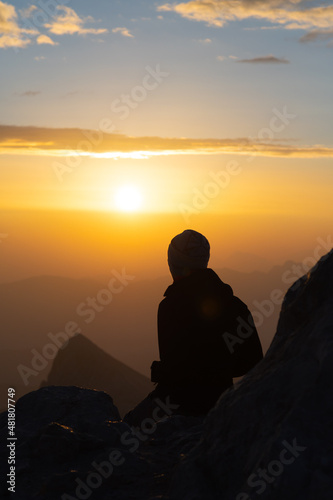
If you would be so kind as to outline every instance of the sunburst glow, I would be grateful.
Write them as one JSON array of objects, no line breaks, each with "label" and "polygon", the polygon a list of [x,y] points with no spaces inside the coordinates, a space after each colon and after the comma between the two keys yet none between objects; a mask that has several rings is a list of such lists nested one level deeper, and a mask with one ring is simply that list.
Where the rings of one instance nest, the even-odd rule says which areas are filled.
[{"label": "sunburst glow", "polygon": [[116,209],[122,211],[129,212],[133,212],[137,211],[141,208],[143,200],[142,194],[140,190],[137,186],[131,185],[125,185],[118,188],[115,194],[114,200]]}]

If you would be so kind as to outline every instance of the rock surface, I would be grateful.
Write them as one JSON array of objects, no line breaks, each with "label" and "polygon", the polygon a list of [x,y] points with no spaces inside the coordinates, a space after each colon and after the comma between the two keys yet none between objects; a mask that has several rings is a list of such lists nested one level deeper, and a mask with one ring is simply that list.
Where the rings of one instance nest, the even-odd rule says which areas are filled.
[{"label": "rock surface", "polygon": [[[119,412],[112,402],[112,398],[103,392],[73,387],[46,387],[23,396],[16,404],[16,491],[12,495],[15,500],[68,500],[89,498],[105,500],[114,499],[141,499],[156,498],[162,491],[166,492],[169,476],[179,458],[180,450],[188,451],[197,442],[202,431],[202,419],[177,416],[171,416],[157,425],[153,422],[143,422],[141,428],[131,428],[120,420]],[[6,460],[7,416],[4,412],[0,419],[0,459],[3,464]],[[10,496],[7,489],[6,480],[2,475],[1,480],[0,498]]]},{"label": "rock surface", "polygon": [[333,251],[321,260],[313,270],[294,284],[285,297],[276,335],[265,357],[237,386],[225,393],[206,420],[200,444],[185,459],[174,476],[170,498],[188,500],[200,499],[246,500],[258,498],[273,500],[315,500],[333,499],[333,266]]},{"label": "rock surface", "polygon": [[[46,387],[22,397],[16,405],[17,427],[16,500],[90,499],[149,500],[282,500],[332,500],[333,478],[333,250],[306,276],[294,284],[285,297],[276,335],[263,361],[234,387],[223,394],[216,406],[205,419],[171,415],[164,403],[160,404],[160,412],[165,411],[166,419],[159,422],[143,421],[140,428],[132,429],[122,422],[110,396],[105,393],[76,387]],[[1,460],[6,460],[7,417],[5,413],[0,416]],[[8,494],[6,482],[2,475],[0,496]]]}]

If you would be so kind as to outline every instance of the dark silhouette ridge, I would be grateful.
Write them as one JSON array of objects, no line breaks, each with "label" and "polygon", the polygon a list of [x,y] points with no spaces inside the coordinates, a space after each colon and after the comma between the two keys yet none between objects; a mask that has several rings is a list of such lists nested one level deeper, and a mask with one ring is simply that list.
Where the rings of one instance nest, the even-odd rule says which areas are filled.
[{"label": "dark silhouette ridge", "polygon": [[53,362],[51,371],[46,381],[42,383],[41,387],[56,385],[59,386],[73,386],[104,391],[112,396],[115,403],[122,415],[130,409],[141,400],[152,387],[152,385],[149,379],[106,353],[91,341],[80,333],[69,340],[67,344],[63,348],[59,350]]}]

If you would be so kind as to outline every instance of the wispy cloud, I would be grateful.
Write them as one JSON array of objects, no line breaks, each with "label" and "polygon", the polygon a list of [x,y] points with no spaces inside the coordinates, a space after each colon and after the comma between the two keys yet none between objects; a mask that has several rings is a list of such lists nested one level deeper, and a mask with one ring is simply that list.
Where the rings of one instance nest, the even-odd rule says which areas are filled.
[{"label": "wispy cloud", "polygon": [[199,41],[199,43],[206,45],[212,43],[212,40],[210,38],[206,38],[205,39],[201,39],[197,40]]},{"label": "wispy cloud", "polygon": [[304,43],[307,42],[312,42],[321,40],[324,41],[328,41],[333,39],[333,28],[325,30],[312,30],[300,38],[300,42]]},{"label": "wispy cloud", "polygon": [[66,98],[69,97],[73,97],[75,95],[79,94],[79,91],[77,90],[72,90],[74,91],[70,91],[63,95],[62,97]]},{"label": "wispy cloud", "polygon": [[36,91],[29,90],[22,93],[20,93],[17,95],[24,97],[33,97],[42,93],[40,90]]},{"label": "wispy cloud", "polygon": [[126,27],[117,27],[113,29],[112,30],[113,33],[118,33],[122,35],[122,36],[129,37],[133,38],[134,37]]},{"label": "wispy cloud", "polygon": [[[77,129],[61,129],[30,127],[18,127],[1,125],[0,130],[0,154],[42,155],[64,157],[72,155],[78,155],[105,158],[145,158],[154,156],[175,155],[237,154],[251,156],[310,158],[333,157],[333,148],[321,145],[299,146],[275,141],[267,142],[245,138],[231,139],[202,139],[180,138],[146,137],[130,137],[125,135],[104,133],[96,131]],[[87,152],[87,142],[92,147]],[[89,137],[94,139],[89,142]]]},{"label": "wispy cloud", "polygon": [[77,34],[81,35],[92,34],[100,34],[105,33],[109,30],[103,28],[99,29],[89,28],[85,28],[85,24],[88,22],[93,22],[94,20],[92,17],[80,18],[76,12],[72,8],[65,6],[60,6],[60,5],[56,8],[61,12],[49,23],[45,24],[45,27],[52,33],[56,35]]},{"label": "wispy cloud", "polygon": [[28,18],[31,17],[32,13],[39,9],[36,7],[38,6],[32,5],[31,6],[25,9],[23,9],[19,11],[21,16],[24,18]]},{"label": "wispy cloud", "polygon": [[314,8],[308,0],[239,0],[231,2],[227,0],[192,0],[185,2],[166,3],[156,9],[161,12],[166,11],[172,11],[177,13],[186,18],[198,21],[203,21],[212,26],[222,27],[228,22],[253,18],[267,21],[285,28],[292,29],[330,28],[333,23],[333,5],[325,5],[324,2]]},{"label": "wispy cloud", "polygon": [[237,60],[237,62],[242,63],[247,63],[258,64],[256,63],[263,64],[286,64],[290,63],[290,61],[284,58],[278,58],[272,55],[268,55],[266,56],[258,57],[247,59],[243,59]]},{"label": "wispy cloud", "polygon": [[245,27],[244,30],[249,31],[267,30],[270,30],[285,29],[281,26],[260,26],[256,27]]}]

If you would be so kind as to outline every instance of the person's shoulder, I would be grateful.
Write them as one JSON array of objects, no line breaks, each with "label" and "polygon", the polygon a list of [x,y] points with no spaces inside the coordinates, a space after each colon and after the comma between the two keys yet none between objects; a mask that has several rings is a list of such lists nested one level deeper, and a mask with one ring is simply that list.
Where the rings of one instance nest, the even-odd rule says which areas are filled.
[{"label": "person's shoulder", "polygon": [[164,296],[165,299],[168,295],[170,295],[174,289],[174,283],[173,283],[169,285],[165,291],[163,296]]},{"label": "person's shoulder", "polygon": [[158,306],[158,316],[166,316],[170,315],[170,311],[173,311],[182,300],[182,296],[177,290],[175,283],[171,283],[165,291],[163,296]]},{"label": "person's shoulder", "polygon": [[208,268],[204,271],[206,271],[206,275],[208,280],[210,281],[212,285],[219,289],[219,290],[225,294],[230,296],[234,296],[233,291],[233,290],[230,284],[224,282],[220,277],[213,269],[209,268]]},{"label": "person's shoulder", "polygon": [[164,300],[173,297],[185,295],[187,296],[196,295],[200,289],[201,290],[222,293],[225,295],[233,296],[233,290],[231,286],[223,281],[213,269],[209,268],[199,269],[193,272],[188,276],[174,282],[168,287],[164,293]]},{"label": "person's shoulder", "polygon": [[234,294],[232,287],[227,283],[226,283],[220,278],[216,272],[211,269],[207,269],[207,275],[209,275],[211,281],[215,283],[216,290],[219,290],[219,292],[227,302],[231,308],[230,310],[235,312],[240,315],[248,315],[249,311],[247,304]]}]

